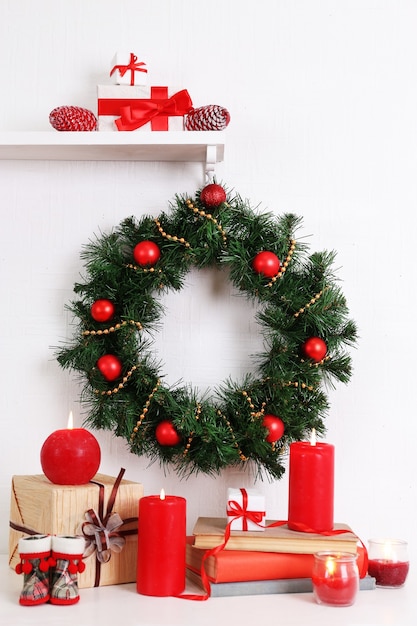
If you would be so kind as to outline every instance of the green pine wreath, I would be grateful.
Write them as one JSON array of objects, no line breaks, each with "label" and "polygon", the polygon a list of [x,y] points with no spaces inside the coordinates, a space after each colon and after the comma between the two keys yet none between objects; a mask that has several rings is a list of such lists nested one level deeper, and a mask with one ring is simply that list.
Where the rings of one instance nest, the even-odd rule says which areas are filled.
[{"label": "green pine wreath", "polygon": [[[291,441],[303,440],[314,428],[319,435],[325,432],[324,418],[330,409],[326,389],[337,381],[347,383],[351,376],[351,358],[346,349],[357,341],[357,326],[349,317],[347,305],[333,270],[335,252],[308,253],[307,244],[294,238],[302,220],[293,214],[278,216],[256,211],[238,195],[213,182],[195,193],[194,197],[177,195],[169,205],[170,210],[157,216],[129,217],[110,233],[97,236],[82,249],[81,258],[85,262],[86,280],[73,286],[78,298],[67,305],[77,321],[73,338],[57,349],[57,360],[63,368],[76,370],[82,380],[81,402],[87,410],[85,424],[95,429],[106,429],[125,439],[131,452],[175,469],[182,476],[194,473],[218,474],[223,468],[254,463],[258,472],[279,480],[284,471],[285,454]],[[191,268],[227,268],[232,285],[246,298],[258,304],[256,318],[263,336],[264,351],[255,357],[256,374],[246,374],[241,381],[226,380],[210,394],[200,395],[190,382],[171,387],[164,383],[164,375],[152,352],[152,337],[163,320],[164,311],[159,297],[168,290],[181,290]]]}]

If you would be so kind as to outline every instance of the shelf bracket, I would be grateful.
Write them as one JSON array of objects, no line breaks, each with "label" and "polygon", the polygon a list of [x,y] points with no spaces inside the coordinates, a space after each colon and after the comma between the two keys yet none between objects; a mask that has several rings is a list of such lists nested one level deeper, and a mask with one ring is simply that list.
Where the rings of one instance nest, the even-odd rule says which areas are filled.
[{"label": "shelf bracket", "polygon": [[213,181],[215,173],[215,168],[217,160],[217,145],[207,145],[206,150],[206,165],[205,169],[206,177],[206,183],[210,183]]}]

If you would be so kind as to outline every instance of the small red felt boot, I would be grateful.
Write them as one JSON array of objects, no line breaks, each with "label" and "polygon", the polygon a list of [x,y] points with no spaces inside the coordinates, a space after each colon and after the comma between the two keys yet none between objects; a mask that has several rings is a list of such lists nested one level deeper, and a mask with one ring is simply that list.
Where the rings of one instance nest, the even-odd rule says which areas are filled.
[{"label": "small red felt boot", "polygon": [[55,564],[52,576],[50,595],[50,603],[58,605],[68,605],[77,603],[79,601],[78,578],[78,572],[81,573],[85,570],[85,565],[82,559],[85,546],[85,539],[81,536],[52,536],[52,558]]},{"label": "small red felt boot", "polygon": [[44,535],[35,535],[19,539],[18,548],[21,561],[16,566],[15,571],[19,574],[24,574],[23,588],[19,600],[20,605],[31,606],[42,604],[48,602],[50,595],[50,583],[49,570],[51,566],[51,537]]}]

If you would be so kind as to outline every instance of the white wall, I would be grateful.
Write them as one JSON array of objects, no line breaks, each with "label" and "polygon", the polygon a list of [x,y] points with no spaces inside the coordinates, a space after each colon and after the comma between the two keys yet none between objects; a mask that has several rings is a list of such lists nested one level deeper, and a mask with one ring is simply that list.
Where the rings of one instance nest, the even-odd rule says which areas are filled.
[{"label": "white wall", "polygon": [[[2,0],[0,7],[0,58],[2,82],[0,130],[49,130],[48,113],[59,104],[75,104],[95,109],[95,84],[107,81],[111,58],[118,48],[136,52],[148,65],[151,83],[187,87],[196,106],[213,103],[227,107],[231,114],[224,162],[218,168],[218,178],[254,203],[277,213],[292,211],[304,217],[304,229],[313,249],[336,249],[343,287],[362,336],[354,356],[354,376],[350,385],[332,390],[327,439],[336,445],[335,517],[352,525],[365,541],[370,535],[392,535],[409,539],[416,557],[417,537],[413,520],[416,501],[416,427],[415,244],[417,189],[416,3],[411,0],[276,0],[242,1],[142,0]],[[53,361],[53,348],[70,333],[64,306],[83,267],[78,254],[89,238],[132,214],[160,213],[177,192],[193,192],[204,182],[200,165],[66,162],[0,162],[1,241],[0,480],[0,552],[7,552],[11,475],[40,473],[39,451],[44,440],[54,430],[65,426],[70,407],[81,425],[77,383]],[[189,529],[199,514],[223,515],[226,486],[251,486],[254,477],[227,471],[218,479],[197,476],[184,481],[126,452],[124,444],[107,433],[97,433],[103,452],[101,471],[115,476],[121,466],[126,467],[126,477],[143,483],[147,494],[165,489],[187,498]],[[193,300],[193,312],[180,327],[191,368],[183,372],[167,371],[175,379],[199,372],[201,380],[218,382],[240,370],[242,356],[231,347],[236,341],[227,298],[214,312],[218,336],[217,349],[203,367],[194,347],[204,336],[194,307],[205,297],[208,284],[204,280],[174,299],[169,310],[173,317]],[[277,483],[258,483],[267,496],[267,516],[282,519],[287,515],[287,478]],[[251,326],[251,311],[240,323]],[[169,338],[175,329],[167,325],[163,330]]]}]

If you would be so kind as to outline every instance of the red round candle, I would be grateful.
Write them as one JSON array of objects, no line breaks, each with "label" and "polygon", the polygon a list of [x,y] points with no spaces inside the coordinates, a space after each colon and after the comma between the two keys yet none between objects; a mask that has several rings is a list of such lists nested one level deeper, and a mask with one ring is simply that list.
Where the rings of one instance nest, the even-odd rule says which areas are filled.
[{"label": "red round candle", "polygon": [[68,428],[55,431],[46,439],[41,449],[40,458],[43,471],[46,477],[54,484],[67,485],[78,485],[88,483],[98,471],[101,459],[101,450],[96,438],[85,428]]},{"label": "red round candle", "polygon": [[334,446],[330,444],[303,442],[295,442],[290,445],[289,479],[288,527],[292,530],[312,530],[318,532],[325,532],[333,529],[334,499]]},{"label": "red round candle", "polygon": [[144,497],[139,500],[137,568],[137,592],[144,595],[155,596],[176,596],[182,593],[185,588],[186,515],[186,500],[181,497],[166,495],[162,494]]}]

